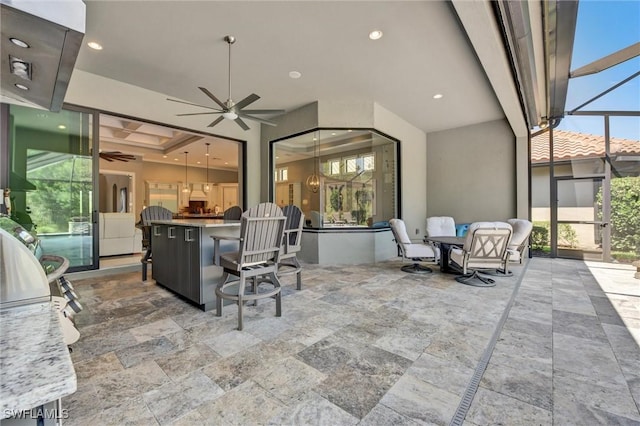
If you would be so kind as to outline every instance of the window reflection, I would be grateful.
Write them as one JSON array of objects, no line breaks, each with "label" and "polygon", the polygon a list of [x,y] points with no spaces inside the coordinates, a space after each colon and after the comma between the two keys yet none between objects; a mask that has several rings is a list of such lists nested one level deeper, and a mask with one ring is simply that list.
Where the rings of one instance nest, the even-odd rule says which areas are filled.
[{"label": "window reflection", "polygon": [[[356,130],[322,129],[273,142],[272,157],[274,161],[274,202],[281,206],[292,204],[299,206],[305,215],[306,226],[310,228],[375,227],[386,226],[389,219],[397,215],[397,158],[398,142],[370,130]],[[320,183],[317,192],[307,184],[315,173]]]}]

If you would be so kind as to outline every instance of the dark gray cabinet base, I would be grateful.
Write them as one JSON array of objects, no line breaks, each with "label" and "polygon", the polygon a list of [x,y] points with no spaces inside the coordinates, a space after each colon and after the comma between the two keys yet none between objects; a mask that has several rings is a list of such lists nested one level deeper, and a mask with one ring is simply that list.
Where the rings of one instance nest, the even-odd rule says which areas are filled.
[{"label": "dark gray cabinet base", "polygon": [[[152,267],[152,277],[157,283],[178,294],[206,311],[215,308],[215,287],[222,279],[223,269],[213,263],[214,245],[211,235],[235,236],[239,234],[239,226],[217,226],[213,227],[191,226],[183,224],[157,224],[153,223],[152,228],[153,262]],[[220,247],[221,252],[236,251],[238,247],[237,241],[223,240]]]}]

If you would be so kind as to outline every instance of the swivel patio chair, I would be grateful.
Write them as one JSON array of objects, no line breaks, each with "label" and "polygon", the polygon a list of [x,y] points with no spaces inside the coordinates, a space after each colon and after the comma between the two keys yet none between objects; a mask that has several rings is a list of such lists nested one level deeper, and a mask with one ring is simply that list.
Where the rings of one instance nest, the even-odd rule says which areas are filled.
[{"label": "swivel patio chair", "polygon": [[225,210],[223,214],[223,219],[226,220],[240,220],[240,219],[243,214],[241,207],[237,206],[232,206]]},{"label": "swivel patio chair", "polygon": [[[223,280],[215,289],[216,298],[217,316],[222,316],[223,299],[232,300],[238,305],[238,330],[243,330],[243,306],[245,302],[266,298],[275,298],[277,318],[281,316],[281,284],[276,274],[277,272],[286,219],[279,207],[272,203],[262,203],[248,210],[242,215],[239,242],[239,252],[222,253],[219,258],[220,265],[223,269]],[[260,284],[269,283],[273,288],[264,292],[260,292]],[[251,280],[253,284],[251,288],[247,288],[247,280]],[[230,282],[231,276],[238,277]]]},{"label": "swivel patio chair", "polygon": [[436,254],[433,246],[420,243],[413,243],[409,238],[404,221],[400,219],[395,218],[388,221],[404,263],[405,260],[410,260],[414,262],[410,265],[406,265],[401,268],[403,272],[424,274],[432,272],[431,268],[419,264],[427,259],[435,260]]},{"label": "swivel patio chair", "polygon": [[509,262],[517,262],[521,264],[526,250],[528,247],[528,240],[533,228],[533,223],[525,219],[521,219],[513,218],[506,221],[512,226],[513,232],[511,240],[508,247],[509,254]]},{"label": "swivel patio chair", "polygon": [[495,280],[481,275],[481,273],[493,275],[497,271],[505,275],[509,275],[508,266],[509,253],[507,249],[512,233],[511,225],[504,222],[477,222],[471,224],[462,248],[452,247],[449,256],[450,265],[461,272],[462,276],[456,277],[456,281],[464,284],[481,287],[488,287],[495,286]]},{"label": "swivel patio chair", "polygon": [[304,215],[298,207],[293,205],[288,205],[283,207],[283,214],[287,217],[285,227],[280,255],[280,262],[277,275],[282,276],[296,273],[297,290],[301,290],[301,266],[297,258],[297,254],[301,249],[301,240],[304,221]]},{"label": "swivel patio chair", "polygon": [[142,280],[147,281],[147,265],[152,263],[152,251],[151,222],[155,220],[171,220],[173,217],[173,213],[169,210],[160,206],[149,206],[142,210],[140,214],[140,222],[135,225],[142,230],[143,237],[142,238],[142,247],[146,250],[145,254],[141,260],[142,266]]},{"label": "swivel patio chair", "polygon": [[[428,217],[426,220],[426,237],[438,237],[442,236],[455,237],[456,233],[455,221],[452,217],[442,216],[436,216],[432,217]],[[436,262],[440,257],[440,249],[434,244],[432,244],[436,253]]]}]

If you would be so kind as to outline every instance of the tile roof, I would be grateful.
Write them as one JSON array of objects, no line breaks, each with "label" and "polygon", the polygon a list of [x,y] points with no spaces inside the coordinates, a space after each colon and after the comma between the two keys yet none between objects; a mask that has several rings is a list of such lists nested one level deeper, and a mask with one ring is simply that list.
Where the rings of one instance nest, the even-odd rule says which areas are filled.
[{"label": "tile roof", "polygon": [[[583,158],[592,158],[603,157],[605,149],[604,136],[596,135],[560,130],[554,130],[554,161],[560,161]],[[549,162],[548,131],[531,138],[531,163],[544,163]],[[640,154],[640,141],[620,138],[610,138],[610,150],[611,154]]]}]

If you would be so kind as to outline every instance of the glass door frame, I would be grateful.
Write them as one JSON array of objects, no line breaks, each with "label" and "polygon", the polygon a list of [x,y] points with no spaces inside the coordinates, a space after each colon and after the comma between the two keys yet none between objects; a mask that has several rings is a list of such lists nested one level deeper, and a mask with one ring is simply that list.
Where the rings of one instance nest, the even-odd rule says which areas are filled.
[{"label": "glass door frame", "polygon": [[[98,224],[99,180],[99,154],[98,150],[99,132],[99,117],[96,110],[76,106],[64,105],[62,109],[73,112],[82,113],[91,118],[86,124],[86,129],[91,138],[90,146],[92,151],[91,157],[92,171],[92,192],[91,201],[92,205],[91,214],[92,240],[92,246],[91,250],[92,256],[92,263],[79,266],[73,266],[68,269],[68,272],[75,272],[89,270],[94,270],[99,268],[99,228]],[[9,187],[10,175],[9,158],[10,144],[14,142],[11,137],[10,112],[11,104],[1,103],[0,108],[0,188],[4,188]]]},{"label": "glass door frame", "polygon": [[[588,260],[606,261],[610,261],[611,252],[610,235],[610,196],[610,185],[606,173],[601,175],[594,175],[577,177],[573,176],[569,176],[553,177],[552,194],[551,218],[550,229],[551,257],[558,257],[559,225],[564,224],[594,225],[599,225],[601,229],[601,245],[602,249],[600,258]],[[569,181],[602,181],[602,220],[587,221],[577,220],[560,220],[558,212],[559,206],[559,192],[558,187],[561,182],[566,182]]]},{"label": "glass door frame", "polygon": [[63,109],[85,114],[91,117],[90,123],[87,124],[90,128],[90,132],[92,167],[92,206],[91,215],[92,237],[92,263],[81,267],[71,268],[73,272],[88,270],[95,270],[99,269],[99,213],[99,169],[100,165],[99,160],[99,140],[100,136],[99,131],[99,111],[74,105],[63,104]]}]

